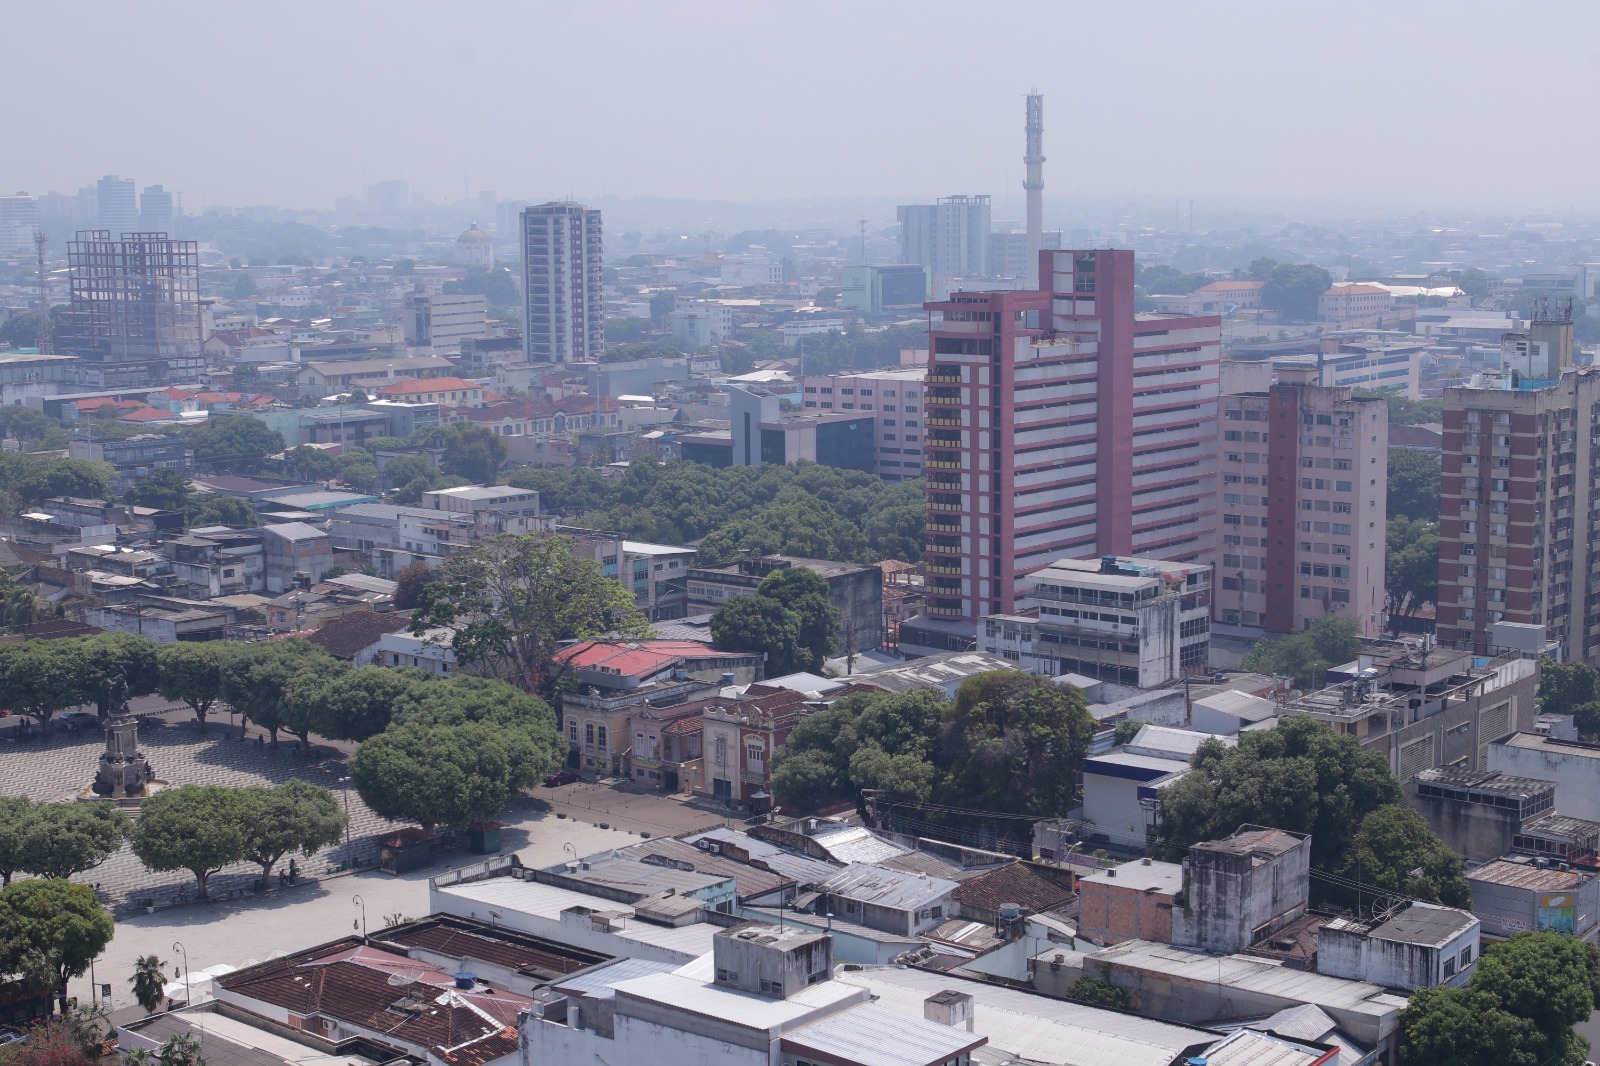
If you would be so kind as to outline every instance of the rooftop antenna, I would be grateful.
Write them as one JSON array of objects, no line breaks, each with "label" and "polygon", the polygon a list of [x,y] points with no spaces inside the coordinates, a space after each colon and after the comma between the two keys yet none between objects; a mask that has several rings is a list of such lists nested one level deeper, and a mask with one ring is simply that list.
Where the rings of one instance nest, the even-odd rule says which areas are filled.
[{"label": "rooftop antenna", "polygon": [[37,324],[36,345],[39,354],[52,354],[49,320],[49,304],[45,249],[47,242],[47,238],[43,230],[34,232],[39,291],[39,315]]}]

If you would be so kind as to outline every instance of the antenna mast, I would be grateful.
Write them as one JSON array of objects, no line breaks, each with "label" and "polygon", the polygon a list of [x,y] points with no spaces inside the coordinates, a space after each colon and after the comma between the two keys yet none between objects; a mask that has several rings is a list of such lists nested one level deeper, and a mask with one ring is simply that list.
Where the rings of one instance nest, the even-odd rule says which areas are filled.
[{"label": "antenna mast", "polygon": [[1024,159],[1026,175],[1023,185],[1026,195],[1026,213],[1025,276],[1030,290],[1039,286],[1039,258],[1042,245],[1042,190],[1044,186],[1042,169],[1045,159],[1042,149],[1043,121],[1043,97],[1036,89],[1026,97],[1026,154]]},{"label": "antenna mast", "polygon": [[39,291],[39,315],[37,325],[36,346],[40,354],[52,354],[49,308],[48,288],[45,251],[47,238],[42,229],[34,232]]}]

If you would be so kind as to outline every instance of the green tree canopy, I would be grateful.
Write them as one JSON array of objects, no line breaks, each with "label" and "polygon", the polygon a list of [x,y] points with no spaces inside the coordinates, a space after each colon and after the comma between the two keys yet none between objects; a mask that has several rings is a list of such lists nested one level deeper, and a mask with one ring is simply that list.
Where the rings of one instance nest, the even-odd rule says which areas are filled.
[{"label": "green tree canopy", "polygon": [[1582,662],[1558,662],[1545,656],[1541,661],[1541,680],[1539,698],[1539,708],[1542,713],[1574,715],[1579,734],[1586,739],[1600,738],[1600,672]]},{"label": "green tree canopy", "polygon": [[408,724],[395,726],[361,744],[351,765],[351,774],[363,801],[383,817],[414,821],[430,832],[437,825],[459,826],[494,817],[522,789],[549,772],[554,763],[534,759],[519,764],[518,730],[479,721],[453,725]]},{"label": "green tree canopy", "polygon": [[114,473],[113,468],[104,463],[85,460],[57,459],[38,467],[15,487],[22,500],[33,505],[48,499],[65,496],[93,500],[111,500],[110,480]]},{"label": "green tree canopy", "polygon": [[532,689],[553,684],[562,672],[554,658],[561,642],[615,633],[642,636],[649,633],[649,623],[635,605],[632,594],[619,582],[602,576],[597,562],[576,556],[570,538],[499,534],[447,560],[440,568],[440,580],[427,585],[412,616],[411,632],[420,635],[445,627],[452,631],[448,641],[459,662],[523,688]]},{"label": "green tree canopy", "polygon": [[752,594],[738,596],[722,604],[711,617],[710,632],[714,645],[727,650],[758,653],[764,655],[763,674],[769,677],[777,677],[810,668],[810,653],[802,649],[799,642],[799,618],[776,600]]},{"label": "green tree canopy", "polygon": [[282,435],[259,419],[246,415],[228,415],[214,418],[208,425],[185,428],[183,432],[194,452],[196,467],[207,472],[248,474],[258,472],[265,457],[285,450]]},{"label": "green tree canopy", "polygon": [[25,869],[30,830],[33,820],[34,805],[28,797],[23,795],[0,795],[0,885],[9,885],[14,874]]},{"label": "green tree canopy", "polygon": [[1439,550],[1438,526],[1429,522],[1398,517],[1390,520],[1387,528],[1385,565],[1386,587],[1386,610],[1396,631],[1401,620],[1413,617],[1422,607],[1437,602]]},{"label": "green tree canopy", "polygon": [[[278,731],[288,725],[285,719],[287,689],[297,674],[307,670],[319,670],[331,674],[338,664],[319,646],[299,638],[243,644],[229,654],[222,665],[221,697],[247,720],[268,731],[275,746]],[[305,723],[297,717],[293,724],[299,728]]]},{"label": "green tree canopy", "polygon": [[20,869],[45,879],[65,879],[97,867],[121,847],[129,832],[129,820],[121,810],[107,803],[81,803],[69,801],[34,805],[27,813]]},{"label": "green tree canopy", "polygon": [[479,484],[493,484],[506,457],[506,448],[501,438],[485,427],[466,423],[450,423],[440,467],[443,473],[460,476]]},{"label": "green tree canopy", "polygon": [[413,609],[420,599],[424,587],[437,577],[434,570],[425,563],[419,561],[408,564],[395,574],[396,586],[394,597],[394,608],[398,611]]},{"label": "green tree canopy", "polygon": [[125,493],[124,501],[132,505],[172,511],[182,514],[187,511],[191,495],[189,477],[181,471],[169,468],[160,468],[143,477]]},{"label": "green tree canopy", "polygon": [[261,866],[263,887],[269,887],[273,867],[284,855],[297,851],[308,858],[321,848],[338,843],[345,831],[346,819],[339,803],[327,789],[296,778],[272,787],[250,787],[242,790],[246,857]]},{"label": "green tree canopy", "polygon": [[1312,264],[1274,264],[1265,279],[1265,284],[1262,290],[1262,305],[1268,309],[1283,312],[1293,321],[1314,322],[1318,317],[1318,297],[1332,286],[1332,277],[1327,270]]},{"label": "green tree canopy", "polygon": [[1321,686],[1329,667],[1348,662],[1359,655],[1361,646],[1355,621],[1335,616],[1326,616],[1314,622],[1304,631],[1280,638],[1266,638],[1258,642],[1242,660],[1241,667],[1245,670],[1278,676],[1292,677],[1297,687],[1309,689]]},{"label": "green tree canopy", "polygon": [[189,527],[226,526],[237,528],[253,526],[258,522],[251,504],[244,499],[215,493],[197,494],[191,498],[186,514]]},{"label": "green tree canopy", "polygon": [[1192,772],[1162,791],[1160,802],[1161,841],[1172,848],[1183,849],[1197,842],[1225,837],[1247,823],[1312,835],[1312,865],[1331,870],[1350,845],[1364,817],[1380,807],[1399,803],[1401,789],[1382,753],[1363,751],[1355,737],[1336,734],[1325,724],[1304,715],[1287,718],[1274,728],[1241,733],[1236,746],[1228,749],[1215,739],[1205,741],[1192,759]]},{"label": "green tree canopy", "polygon": [[290,687],[312,700],[309,724],[312,731],[328,739],[362,741],[383,731],[390,724],[392,709],[415,688],[443,686],[444,682],[433,681],[426,671],[407,668],[364,666],[341,672],[324,683],[319,677],[311,691],[305,693],[297,682]]},{"label": "green tree canopy", "polygon": [[1408,448],[1390,447],[1388,457],[1387,514],[1391,520],[1400,517],[1426,522],[1437,522],[1440,514],[1440,490],[1441,468],[1439,455]]},{"label": "green tree canopy", "polygon": [[891,801],[923,801],[929,799],[937,782],[936,745],[949,704],[933,690],[921,689],[902,693],[850,695],[797,721],[774,762],[772,778],[775,796],[786,809],[808,812],[836,802],[855,798],[863,788],[881,789]]},{"label": "green tree canopy", "polygon": [[241,789],[190,784],[154,793],[143,802],[131,835],[134,854],[150,869],[158,872],[186,870],[195,875],[198,899],[208,899],[207,884],[210,876],[227,865],[248,858],[248,822],[253,813]]},{"label": "green tree canopy", "polygon": [[178,641],[160,646],[157,655],[159,674],[158,691],[164,698],[183,702],[193,710],[203,733],[206,729],[207,717],[213,705],[222,695],[225,663],[237,646],[223,641],[192,642]]},{"label": "green tree canopy", "polygon": [[54,991],[65,1008],[67,980],[82,975],[115,935],[113,921],[101,905],[92,888],[60,879],[23,881],[0,888],[0,971],[20,975]]},{"label": "green tree canopy", "polygon": [[946,770],[946,790],[963,798],[961,805],[989,811],[1045,816],[1060,816],[1073,807],[1082,765],[1096,728],[1080,690],[1019,671],[992,671],[965,680],[959,688],[952,714],[947,719],[939,743]]},{"label": "green tree canopy", "polygon": [[[1465,909],[1471,908],[1471,891],[1464,875],[1464,863],[1460,856],[1437,837],[1419,813],[1407,808],[1385,804],[1366,815],[1337,871],[1344,878],[1393,893],[1396,898],[1409,898]],[[1347,906],[1357,906],[1357,898],[1343,900]],[[1376,903],[1369,891],[1365,901]]]}]

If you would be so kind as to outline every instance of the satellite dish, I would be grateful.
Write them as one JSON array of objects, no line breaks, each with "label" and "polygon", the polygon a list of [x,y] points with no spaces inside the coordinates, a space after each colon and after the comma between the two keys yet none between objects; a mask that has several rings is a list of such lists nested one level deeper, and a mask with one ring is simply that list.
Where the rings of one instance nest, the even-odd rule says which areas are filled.
[{"label": "satellite dish", "polygon": [[420,971],[415,972],[407,971],[396,971],[388,977],[386,983],[391,986],[398,987],[406,986],[416,982],[420,976]]}]

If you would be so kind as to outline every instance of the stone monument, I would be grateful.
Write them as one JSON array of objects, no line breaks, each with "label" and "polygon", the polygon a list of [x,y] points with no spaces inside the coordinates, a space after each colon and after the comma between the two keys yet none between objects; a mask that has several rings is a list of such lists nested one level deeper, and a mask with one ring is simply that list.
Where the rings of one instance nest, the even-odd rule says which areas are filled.
[{"label": "stone monument", "polygon": [[154,778],[154,772],[137,746],[137,722],[128,709],[128,685],[125,673],[120,668],[117,674],[104,680],[105,700],[108,716],[104,725],[105,749],[100,756],[92,791],[98,796],[114,799],[143,797]]}]

